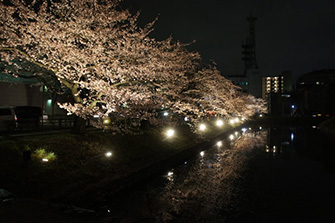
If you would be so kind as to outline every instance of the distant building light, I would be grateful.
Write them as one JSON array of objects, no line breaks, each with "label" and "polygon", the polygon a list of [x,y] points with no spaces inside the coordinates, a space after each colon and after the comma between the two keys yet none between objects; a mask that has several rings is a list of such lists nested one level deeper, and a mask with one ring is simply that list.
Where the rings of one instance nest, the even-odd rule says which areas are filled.
[{"label": "distant building light", "polygon": [[168,112],[164,112],[163,114],[164,116],[168,116],[170,114]]},{"label": "distant building light", "polygon": [[318,81],[317,80],[316,85],[319,85],[321,83]]},{"label": "distant building light", "polygon": [[295,105],[292,105],[291,108],[294,109],[295,109]]},{"label": "distant building light", "polygon": [[52,102],[52,99],[48,99],[47,101],[47,105],[50,106],[51,106]]}]

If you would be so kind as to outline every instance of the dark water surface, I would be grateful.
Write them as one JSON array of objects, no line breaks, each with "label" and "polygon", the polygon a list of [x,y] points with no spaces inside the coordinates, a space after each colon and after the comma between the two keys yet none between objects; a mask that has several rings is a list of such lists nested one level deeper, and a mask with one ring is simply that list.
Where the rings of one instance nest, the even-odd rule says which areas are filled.
[{"label": "dark water surface", "polygon": [[106,204],[100,208],[109,214],[105,221],[116,222],[247,222],[335,222],[335,182],[334,178],[335,166],[334,158],[335,154],[335,145],[328,139],[320,133],[316,126],[294,127],[275,127],[267,128],[258,126],[252,128],[248,127],[231,135],[235,139],[225,138],[218,144],[197,153],[194,158],[187,160],[180,165],[167,170],[161,175],[140,183],[117,195],[106,195]]}]

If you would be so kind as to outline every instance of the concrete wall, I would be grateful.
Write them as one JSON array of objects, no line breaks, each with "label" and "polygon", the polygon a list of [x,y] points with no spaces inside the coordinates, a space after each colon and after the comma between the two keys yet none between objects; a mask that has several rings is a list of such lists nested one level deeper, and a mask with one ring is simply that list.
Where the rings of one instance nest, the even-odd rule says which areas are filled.
[{"label": "concrete wall", "polygon": [[31,86],[28,84],[24,84],[18,83],[12,84],[1,82],[0,83],[0,105],[21,106],[35,106],[42,107],[43,94],[40,92],[40,88],[35,86]]}]

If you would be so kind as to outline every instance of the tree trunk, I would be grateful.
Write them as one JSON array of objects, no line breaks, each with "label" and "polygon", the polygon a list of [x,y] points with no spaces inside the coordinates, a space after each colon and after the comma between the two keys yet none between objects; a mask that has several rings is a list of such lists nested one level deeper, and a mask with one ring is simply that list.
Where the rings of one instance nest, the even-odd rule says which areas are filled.
[{"label": "tree trunk", "polygon": [[75,116],[74,119],[74,125],[72,131],[72,133],[77,134],[81,134],[85,133],[86,129],[86,120],[78,116]]}]

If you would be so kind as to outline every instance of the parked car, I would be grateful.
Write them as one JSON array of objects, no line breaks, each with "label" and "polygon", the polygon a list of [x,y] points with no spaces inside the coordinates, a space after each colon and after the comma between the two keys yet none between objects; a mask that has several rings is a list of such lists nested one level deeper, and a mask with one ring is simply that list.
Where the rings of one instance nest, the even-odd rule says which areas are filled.
[{"label": "parked car", "polygon": [[15,130],[25,130],[29,129],[29,130],[33,129],[35,130],[39,128],[40,118],[41,120],[42,115],[42,111],[40,107],[32,106],[10,106],[6,107],[0,107],[0,130],[4,131],[11,132]]},{"label": "parked car", "polygon": [[40,120],[42,117],[42,110],[40,107],[32,106],[18,106],[14,108],[17,119],[18,127],[18,129],[23,130],[28,130],[26,129],[32,130],[30,129],[36,130],[39,128]]},{"label": "parked car", "polygon": [[10,106],[1,106],[0,109],[0,131],[3,131],[12,132],[18,127],[17,118],[16,114],[15,113],[14,107]]}]

